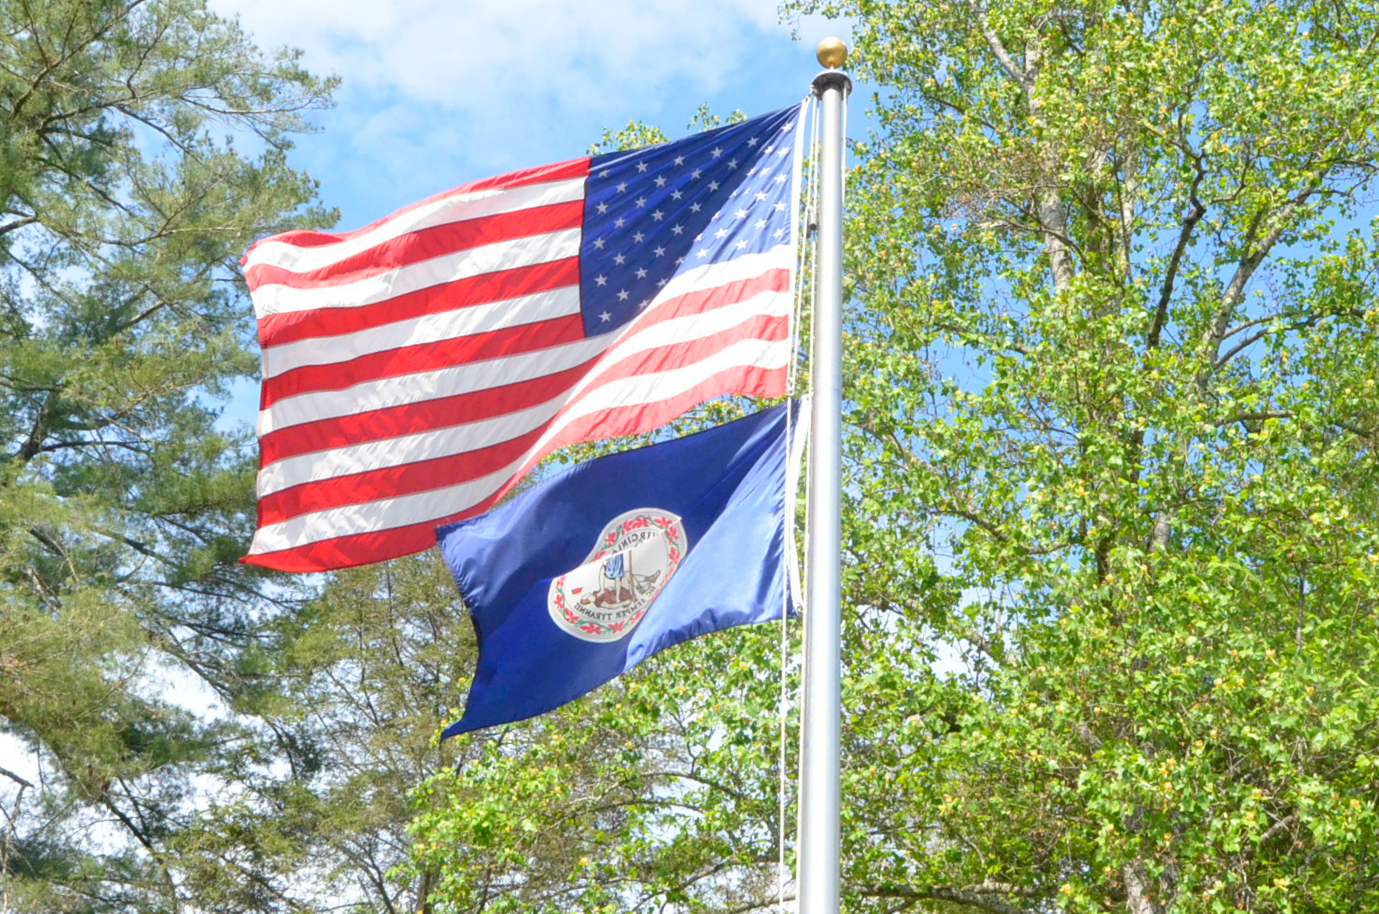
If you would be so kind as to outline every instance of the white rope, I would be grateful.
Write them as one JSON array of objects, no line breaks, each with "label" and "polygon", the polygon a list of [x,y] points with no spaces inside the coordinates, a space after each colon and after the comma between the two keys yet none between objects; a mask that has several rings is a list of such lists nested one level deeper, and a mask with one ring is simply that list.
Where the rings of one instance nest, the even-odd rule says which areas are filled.
[{"label": "white rope", "polygon": [[[800,401],[801,416],[798,425],[793,421],[792,410],[787,410],[787,439],[790,449],[787,469],[786,522],[787,573],[783,591],[782,621],[780,629],[780,691],[779,695],[780,737],[779,743],[777,908],[786,912],[786,886],[791,876],[786,864],[786,829],[789,789],[788,772],[788,724],[791,706],[789,675],[791,667],[789,618],[787,612],[792,591],[797,612],[806,618],[796,538],[797,496],[804,451],[808,438],[810,397],[807,393]],[[808,274],[811,303],[813,298],[813,280],[816,255],[809,229],[815,222],[820,131],[817,98],[812,95],[806,101],[805,112],[810,130],[807,157],[797,153],[803,161],[799,170],[804,192],[805,231],[799,240],[795,267],[796,285],[790,329],[792,357],[787,375],[787,397],[793,399],[797,393],[799,360],[798,351],[799,330],[805,303],[805,266],[809,266]],[[812,346],[810,361],[812,385]]]}]

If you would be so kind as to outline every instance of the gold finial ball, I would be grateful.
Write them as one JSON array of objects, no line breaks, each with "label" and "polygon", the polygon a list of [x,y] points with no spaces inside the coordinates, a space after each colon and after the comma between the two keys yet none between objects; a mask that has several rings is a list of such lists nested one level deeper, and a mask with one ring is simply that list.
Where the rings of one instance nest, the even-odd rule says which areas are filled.
[{"label": "gold finial ball", "polygon": [[847,61],[848,48],[842,40],[836,37],[827,37],[819,43],[816,50],[816,56],[820,64],[829,69],[841,69]]}]

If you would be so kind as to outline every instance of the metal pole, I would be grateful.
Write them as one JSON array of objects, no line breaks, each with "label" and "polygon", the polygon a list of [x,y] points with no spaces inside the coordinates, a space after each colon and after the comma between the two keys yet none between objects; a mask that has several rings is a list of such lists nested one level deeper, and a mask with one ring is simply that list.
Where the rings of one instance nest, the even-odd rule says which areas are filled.
[{"label": "metal pole", "polygon": [[846,60],[846,47],[835,38],[819,43],[818,60],[829,69],[814,79],[813,88],[820,100],[821,138],[815,309],[813,320],[812,430],[810,445],[807,635],[805,653],[797,888],[798,914],[838,914],[840,902],[840,826],[841,612],[840,608],[842,328],[842,114],[844,101],[852,83],[839,69]]}]

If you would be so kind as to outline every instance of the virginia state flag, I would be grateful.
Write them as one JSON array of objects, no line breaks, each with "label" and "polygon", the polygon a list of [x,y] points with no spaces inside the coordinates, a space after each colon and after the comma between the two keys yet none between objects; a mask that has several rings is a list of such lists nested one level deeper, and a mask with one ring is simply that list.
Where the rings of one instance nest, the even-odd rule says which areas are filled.
[{"label": "virginia state flag", "polygon": [[593,689],[666,647],[718,629],[781,618],[786,599],[787,412],[785,404],[704,432],[583,463],[538,484],[487,514],[438,528],[438,545],[472,614],[480,655],[463,718],[443,731],[446,736],[543,714]]}]

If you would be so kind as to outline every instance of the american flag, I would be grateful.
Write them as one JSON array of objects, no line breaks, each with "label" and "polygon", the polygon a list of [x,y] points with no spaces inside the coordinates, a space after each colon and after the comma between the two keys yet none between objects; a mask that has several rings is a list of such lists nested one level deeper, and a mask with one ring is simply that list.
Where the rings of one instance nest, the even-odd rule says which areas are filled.
[{"label": "american flag", "polygon": [[664,424],[699,402],[725,393],[782,396],[789,362],[802,106],[657,146],[575,160],[465,184],[347,234],[295,230],[258,241],[241,261],[255,308],[262,353],[257,529],[246,562],[290,571],[318,571],[378,561],[430,548],[437,524],[484,512],[546,454],[569,443],[640,433]]}]

